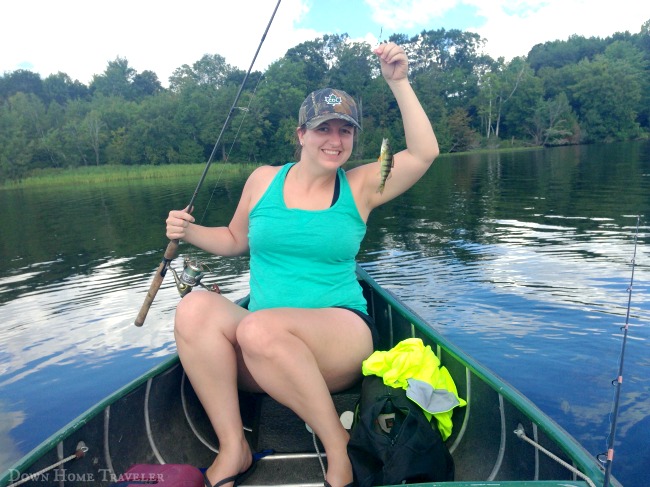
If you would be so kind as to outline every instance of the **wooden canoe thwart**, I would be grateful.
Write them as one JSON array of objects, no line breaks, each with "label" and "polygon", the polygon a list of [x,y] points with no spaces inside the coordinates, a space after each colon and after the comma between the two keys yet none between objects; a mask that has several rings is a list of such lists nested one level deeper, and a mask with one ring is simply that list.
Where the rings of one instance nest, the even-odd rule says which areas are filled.
[{"label": "wooden canoe thwart", "polygon": [[[447,340],[358,267],[358,275],[380,334],[380,350],[389,350],[401,340],[411,337],[420,338],[434,350],[455,381],[459,396],[467,401],[467,406],[454,409],[453,432],[446,442],[455,464],[455,482],[418,484],[432,486],[485,486],[532,487],[603,486],[604,474],[601,464],[564,430],[520,393]],[[74,487],[85,485],[108,486],[120,481],[136,480],[150,485],[165,476],[182,476],[184,466],[205,467],[211,464],[218,449],[218,441],[198,399],[185,375],[177,356],[173,356],[141,377],[106,398],[25,456],[0,478],[0,487],[10,485]],[[265,395],[241,393],[242,418],[253,451],[273,450],[261,460],[243,485],[286,486],[323,486],[324,449],[294,413]],[[354,409],[360,390],[360,386],[333,396],[340,414]],[[147,469],[158,478],[146,479]],[[124,476],[131,469],[136,477]],[[175,485],[171,481],[160,485]],[[612,485],[621,485],[613,479]]]}]

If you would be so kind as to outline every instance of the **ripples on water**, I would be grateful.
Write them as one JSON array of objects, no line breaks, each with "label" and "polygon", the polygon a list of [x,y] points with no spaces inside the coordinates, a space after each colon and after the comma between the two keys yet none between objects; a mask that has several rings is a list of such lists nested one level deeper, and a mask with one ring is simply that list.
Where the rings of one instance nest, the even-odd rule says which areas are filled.
[{"label": "ripples on water", "polygon": [[[481,244],[462,240],[448,241],[436,253],[395,249],[369,253],[364,257],[371,260],[363,265],[378,281],[398,294],[420,313],[448,333],[455,334],[462,330],[462,336],[481,335],[481,339],[501,338],[505,335],[520,336],[539,335],[548,340],[573,340],[573,336],[612,335],[612,326],[617,327],[625,317],[632,258],[635,249],[631,240],[635,227],[615,228],[606,220],[583,236],[576,235],[575,228],[567,225],[571,219],[554,216],[554,220],[563,220],[564,225],[548,225],[510,220],[485,220],[484,225],[485,238],[499,243]],[[648,249],[642,246],[637,249],[636,281],[634,289],[631,316],[635,321],[646,322],[648,318]],[[640,233],[648,232],[648,227],[640,227]]]},{"label": "ripples on water", "polygon": [[[411,192],[373,213],[359,259],[364,269],[451,340],[523,392],[595,454],[605,450],[613,392],[610,382],[616,375],[621,344],[620,326],[625,322],[636,219],[625,205],[618,205],[622,183],[606,174],[600,183],[582,183],[581,164],[556,164],[549,150],[549,162],[521,161],[492,161],[489,157],[443,160]],[[165,247],[162,222],[169,208],[182,208],[194,182],[183,187],[150,188],[137,185],[116,192],[94,188],[78,190],[74,198],[54,198],[47,194],[14,193],[1,204],[20,216],[3,238],[0,273],[0,470],[98,401],[175,351],[172,328],[174,309],[179,299],[170,274],[166,279],[141,329],[132,325]],[[633,487],[650,460],[646,436],[650,420],[649,286],[650,278],[649,227],[641,224],[618,437],[625,440],[618,447],[615,474],[629,487]],[[219,259],[181,246],[181,252],[206,261],[214,273],[203,279],[209,285],[216,275],[223,293],[234,300],[247,294],[248,259]],[[210,209],[208,224],[224,224],[232,213],[241,187],[227,187],[213,199],[221,206]],[[645,201],[640,211],[650,215],[650,177],[625,195]],[[555,193],[573,195],[566,201],[556,201]],[[177,258],[172,265],[180,271],[183,258]],[[540,166],[539,173],[529,174],[530,168]],[[21,223],[39,221],[38,227]]]},{"label": "ripples on water", "polygon": [[[396,248],[367,253],[365,267],[382,285],[392,291],[452,341],[514,385],[568,430],[594,454],[605,451],[614,390],[609,381],[617,376],[623,326],[625,322],[634,251],[635,218],[629,218],[631,226],[619,227],[606,218],[591,222],[593,228],[586,233],[577,233],[572,218],[555,215],[546,219],[554,224],[544,224],[514,220],[484,220],[483,225],[484,238],[497,243],[484,244],[458,239],[417,251]],[[634,444],[648,428],[650,404],[648,344],[650,316],[650,249],[640,240],[637,250],[622,398],[617,437],[629,439],[629,445],[621,440],[616,454],[627,463],[627,475],[644,468],[647,473],[647,439],[641,456]],[[649,227],[643,226],[638,230],[646,243]]]},{"label": "ripples on water", "polygon": [[[130,259],[108,257],[101,262],[94,262],[90,273],[74,274],[58,282],[32,289],[25,283],[38,278],[39,272],[33,270],[0,280],[0,296],[9,292],[20,295],[1,306],[3,332],[0,338],[0,469],[6,468],[30,449],[107,395],[148,370],[158,361],[175,351],[172,323],[174,310],[179,298],[171,277],[162,285],[143,328],[136,328],[133,324],[152,274],[133,274],[128,265]],[[233,299],[244,297],[247,289],[247,275],[227,261],[212,263],[219,276],[219,284],[224,294]],[[183,262],[179,257],[173,265],[180,270]],[[43,268],[57,265],[53,262],[39,264]]]}]

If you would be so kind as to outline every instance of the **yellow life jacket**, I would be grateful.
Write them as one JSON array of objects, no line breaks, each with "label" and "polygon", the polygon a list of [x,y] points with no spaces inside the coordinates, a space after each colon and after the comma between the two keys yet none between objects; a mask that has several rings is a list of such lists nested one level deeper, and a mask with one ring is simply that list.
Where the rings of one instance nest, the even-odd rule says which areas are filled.
[{"label": "yellow life jacket", "polygon": [[451,434],[453,426],[452,415],[454,407],[461,407],[467,405],[466,401],[459,397],[454,381],[446,368],[442,366],[429,345],[425,346],[420,338],[409,338],[400,342],[389,351],[376,351],[362,363],[362,371],[364,375],[376,375],[382,377],[385,385],[406,390],[406,395],[420,406],[429,420],[432,416],[436,418],[443,440],[447,439]]}]

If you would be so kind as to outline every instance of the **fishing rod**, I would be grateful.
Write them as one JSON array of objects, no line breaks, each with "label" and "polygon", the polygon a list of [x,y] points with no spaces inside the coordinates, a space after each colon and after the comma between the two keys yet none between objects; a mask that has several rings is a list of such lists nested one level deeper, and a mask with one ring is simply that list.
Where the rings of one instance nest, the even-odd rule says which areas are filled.
[{"label": "fishing rod", "polygon": [[623,378],[623,373],[624,359],[629,326],[632,292],[634,280],[635,263],[637,248],[637,241],[639,229],[640,215],[637,218],[636,230],[634,237],[634,247],[632,260],[631,262],[632,266],[630,283],[628,289],[628,300],[625,324],[621,329],[624,331],[619,365],[618,375],[616,379],[611,382],[616,382],[616,389],[610,434],[609,433],[607,456],[605,468],[605,475],[603,487],[609,487],[610,483],[612,466],[614,454],[614,445],[620,401],[620,396]]},{"label": "fishing rod", "polygon": [[[196,198],[203,184],[213,160],[222,137],[236,108],[238,101],[268,32],[281,2],[278,0],[255,53],[251,63],[237,93],[201,176],[187,207],[189,212],[193,207]],[[166,274],[171,262],[176,258],[179,245],[179,239],[172,239],[167,246],[160,264],[154,276],[141,308],[133,324],[139,327],[143,325],[149,310]],[[198,284],[202,275],[200,266],[188,267],[187,262],[181,278],[183,290],[178,286],[182,296],[188,292],[194,285]]]}]

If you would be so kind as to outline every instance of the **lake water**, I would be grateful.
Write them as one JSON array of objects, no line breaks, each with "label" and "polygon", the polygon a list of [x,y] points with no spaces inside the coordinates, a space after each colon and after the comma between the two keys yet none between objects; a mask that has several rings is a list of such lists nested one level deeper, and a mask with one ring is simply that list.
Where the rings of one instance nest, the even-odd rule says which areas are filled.
[{"label": "lake water", "polygon": [[[517,388],[579,440],[594,455],[606,451],[615,389],[610,382],[617,376],[628,301],[637,215],[641,215],[613,474],[628,487],[650,486],[650,246],[650,142],[633,143],[442,157],[415,188],[372,214],[359,258],[361,265],[449,338]],[[185,207],[199,178],[194,179],[66,188],[0,191],[1,222],[0,258],[0,472],[109,393],[144,372],[175,351],[172,328],[174,309],[179,299],[169,274],[142,329],[132,325],[165,247],[164,220],[169,209]],[[209,226],[227,224],[239,197],[245,175],[234,181],[220,181],[220,167],[214,164],[197,202],[195,216]],[[183,244],[174,268],[181,269],[183,254],[206,260],[213,271],[203,281],[218,282],[224,294],[236,299],[247,293],[248,260],[211,257]]]}]

